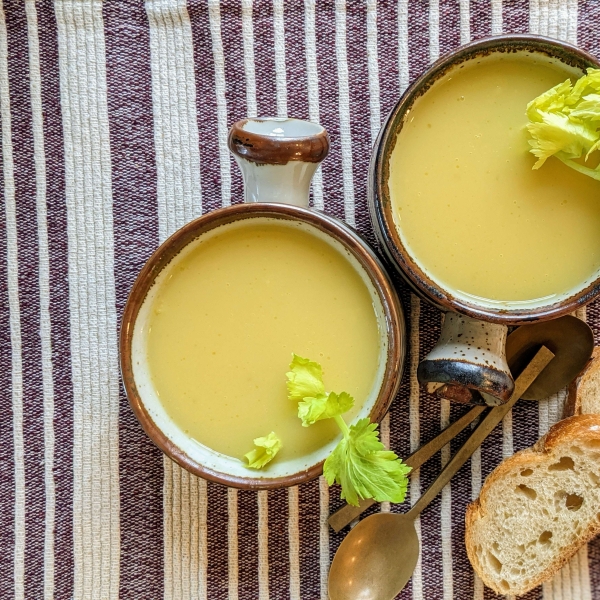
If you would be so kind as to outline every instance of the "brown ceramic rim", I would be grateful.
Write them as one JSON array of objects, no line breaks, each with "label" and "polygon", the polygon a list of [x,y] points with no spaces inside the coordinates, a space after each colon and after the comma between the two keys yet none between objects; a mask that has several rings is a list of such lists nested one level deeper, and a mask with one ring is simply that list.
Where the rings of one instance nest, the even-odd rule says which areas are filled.
[{"label": "brown ceramic rim", "polygon": [[243,119],[233,124],[229,132],[228,145],[233,154],[259,164],[284,165],[291,161],[299,161],[315,163],[319,163],[325,159],[329,151],[329,137],[327,131],[321,127],[321,131],[311,135],[293,138],[268,136],[245,130],[244,125],[253,119]]},{"label": "brown ceramic rim", "polygon": [[450,310],[490,322],[511,324],[552,319],[572,312],[591,301],[600,291],[600,277],[584,289],[568,298],[550,305],[528,309],[512,310],[480,306],[455,297],[429,278],[412,258],[404,246],[393,221],[392,210],[387,181],[389,176],[389,157],[396,143],[397,138],[402,128],[403,120],[415,101],[449,70],[464,62],[494,53],[533,52],[557,59],[570,66],[584,70],[588,67],[600,67],[600,62],[589,54],[569,44],[535,35],[503,35],[483,39],[463,46],[455,52],[439,59],[418,79],[408,88],[389,115],[374,148],[369,175],[369,206],[376,235],[387,257],[396,269],[417,293],[443,310]]},{"label": "brown ceramic rim", "polygon": [[262,217],[306,223],[329,235],[342,244],[366,271],[381,301],[384,312],[388,341],[387,362],[379,394],[369,416],[375,423],[382,419],[399,389],[405,358],[406,337],[403,311],[394,287],[381,262],[363,239],[347,226],[336,219],[315,211],[288,205],[255,203],[236,205],[214,211],[189,223],[174,234],[152,255],[138,276],[130,293],[123,315],[120,334],[120,360],[123,383],[131,406],[142,427],[158,448],[181,466],[194,474],[211,481],[243,489],[272,489],[296,485],[310,480],[322,474],[323,461],[306,470],[284,477],[268,479],[254,476],[242,477],[234,476],[205,467],[186,454],[165,435],[155,423],[147,411],[135,383],[132,360],[132,341],[135,322],[144,300],[158,275],[185,246],[203,234],[215,228],[235,221]]}]

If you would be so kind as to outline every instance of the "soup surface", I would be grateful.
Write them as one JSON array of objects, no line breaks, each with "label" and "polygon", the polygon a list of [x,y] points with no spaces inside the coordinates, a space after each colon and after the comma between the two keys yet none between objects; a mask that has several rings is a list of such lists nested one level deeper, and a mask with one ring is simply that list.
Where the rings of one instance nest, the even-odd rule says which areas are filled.
[{"label": "soup surface", "polygon": [[552,156],[538,171],[531,170],[536,158],[528,151],[525,110],[528,102],[572,74],[559,65],[533,56],[509,54],[478,59],[450,71],[417,101],[407,118],[390,159],[389,187],[397,228],[410,253],[437,283],[464,296],[495,301],[514,301],[534,304],[577,288],[596,273],[600,265],[600,183],[576,172]]},{"label": "soup surface", "polygon": [[305,230],[266,219],[238,227],[226,227],[173,262],[156,293],[148,323],[147,342],[148,361],[155,388],[164,407],[178,426],[199,442],[224,454],[240,458],[253,447],[253,439],[273,431],[282,439],[283,447],[277,458],[290,458],[307,454],[323,446],[338,434],[336,424],[325,420],[305,429],[297,416],[297,405],[287,399],[286,376],[293,352],[322,363],[326,390],[350,392],[356,400],[355,414],[375,385],[380,353],[378,322],[369,289],[346,257],[333,247]]}]

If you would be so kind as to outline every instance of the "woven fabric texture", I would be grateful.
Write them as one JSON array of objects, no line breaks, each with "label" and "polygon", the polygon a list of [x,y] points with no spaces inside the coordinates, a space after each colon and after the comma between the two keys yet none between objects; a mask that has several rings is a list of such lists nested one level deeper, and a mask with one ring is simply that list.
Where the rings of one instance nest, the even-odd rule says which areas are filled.
[{"label": "woven fabric texture", "polygon": [[[408,84],[438,57],[471,40],[498,33],[534,32],[569,41],[600,55],[600,2],[593,0],[146,0],[0,0],[0,122],[1,128],[0,223],[0,599],[285,599],[325,599],[329,562],[342,538],[327,529],[328,513],[340,506],[339,491],[318,480],[294,489],[258,493],[228,489],[196,478],[164,458],[146,437],[129,408],[120,381],[117,345],[120,315],[136,274],[161,241],[186,222],[208,211],[242,201],[242,179],[225,145],[229,125],[245,115],[287,115],[321,122],[331,134],[332,151],[313,182],[312,204],[356,227],[369,241],[375,242],[365,200],[369,155],[382,121]],[[413,578],[399,598],[418,600],[495,598],[473,575],[463,545],[465,507],[503,456],[532,444],[560,415],[564,393],[539,403],[520,403],[425,512],[418,523],[423,552]],[[465,410],[460,407],[434,401],[418,387],[415,368],[439,335],[441,314],[398,283],[406,314],[410,348],[402,388],[381,428],[393,449],[403,457]],[[525,596],[529,600],[600,600],[600,540],[579,552],[554,580]],[[432,481],[451,452],[447,449],[412,476],[408,504]],[[588,322],[600,335],[600,303],[587,307]]]}]

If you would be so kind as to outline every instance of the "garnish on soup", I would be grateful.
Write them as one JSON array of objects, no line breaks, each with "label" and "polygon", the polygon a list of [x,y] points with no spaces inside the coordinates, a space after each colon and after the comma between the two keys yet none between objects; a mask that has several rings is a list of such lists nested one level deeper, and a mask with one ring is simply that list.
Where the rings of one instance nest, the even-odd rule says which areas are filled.
[{"label": "garnish on soup", "polygon": [[247,468],[260,469],[267,465],[276,455],[282,447],[282,441],[273,431],[266,436],[260,437],[253,440],[255,448],[244,455],[248,461]]},{"label": "garnish on soup", "polygon": [[372,498],[378,501],[388,501],[399,503],[404,500],[407,487],[407,475],[410,471],[410,467],[406,466],[393,451],[386,450],[379,438],[378,425],[365,418],[352,425],[348,426],[341,416],[354,405],[354,398],[345,392],[337,393],[325,391],[321,365],[294,354],[287,377],[288,394],[290,399],[298,402],[298,415],[302,422],[303,426],[307,427],[319,420],[333,418],[343,434],[343,438],[337,445],[324,464],[324,475],[330,486],[335,482],[341,485],[341,498],[346,500],[350,505],[358,505],[360,499]]},{"label": "garnish on soup", "polygon": [[583,157],[586,162],[592,153],[600,147],[600,69],[588,68],[587,75],[582,77],[573,85],[569,79],[555,86],[530,102],[527,107],[527,114],[529,121],[527,128],[532,138],[529,142],[532,152],[538,159],[533,168],[538,170],[550,156],[554,156],[573,169],[600,181],[600,164],[594,168],[575,162]]}]

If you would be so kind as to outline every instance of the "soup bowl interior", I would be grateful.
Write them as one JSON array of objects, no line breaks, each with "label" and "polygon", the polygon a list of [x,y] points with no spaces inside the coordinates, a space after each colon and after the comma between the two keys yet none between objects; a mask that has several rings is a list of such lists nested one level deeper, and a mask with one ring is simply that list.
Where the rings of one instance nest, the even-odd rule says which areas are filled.
[{"label": "soup bowl interior", "polygon": [[400,135],[414,105],[434,84],[466,64],[489,56],[516,54],[542,62],[557,63],[573,78],[581,77],[587,67],[598,67],[598,63],[593,57],[570,45],[538,36],[525,35],[521,36],[496,36],[464,46],[454,53],[440,59],[421,77],[410,86],[390,114],[381,132],[372,156],[369,187],[369,204],[375,232],[388,259],[417,293],[444,310],[457,312],[467,316],[495,323],[516,324],[526,321],[543,320],[557,317],[574,311],[588,302],[600,292],[600,272],[596,272],[567,292],[540,298],[533,301],[498,301],[481,298],[448,287],[431,273],[427,266],[419,262],[408,248],[394,221],[394,211],[389,186],[391,157],[397,143],[402,143]]},{"label": "soup bowl interior", "polygon": [[133,410],[148,435],[163,452],[189,471],[204,478],[231,486],[250,489],[268,489],[298,484],[318,476],[322,471],[322,463],[336,444],[334,440],[310,454],[285,460],[275,460],[260,471],[247,469],[241,460],[220,453],[204,445],[192,437],[173,420],[158,396],[152,378],[147,349],[148,325],[154,299],[180,261],[196,248],[200,240],[204,242],[226,229],[241,228],[250,223],[273,222],[306,232],[328,243],[347,260],[360,276],[369,291],[375,312],[380,336],[378,367],[373,387],[358,412],[358,417],[369,417],[375,422],[382,418],[398,390],[404,361],[404,323],[401,306],[386,273],[377,258],[362,239],[336,219],[305,209],[287,205],[265,204],[242,204],[212,212],[186,225],[165,242],[150,259],[136,280],[124,312],[120,342],[121,364],[124,385]]}]

